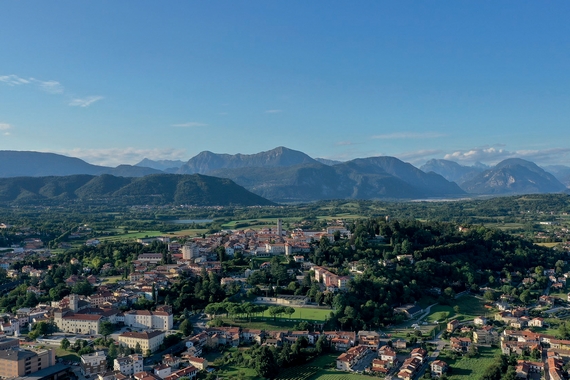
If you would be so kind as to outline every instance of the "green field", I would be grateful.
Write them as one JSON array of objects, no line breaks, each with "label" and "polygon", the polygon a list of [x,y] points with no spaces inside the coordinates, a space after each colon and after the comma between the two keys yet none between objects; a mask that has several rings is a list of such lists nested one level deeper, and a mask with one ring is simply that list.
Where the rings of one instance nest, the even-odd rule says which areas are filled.
[{"label": "green field", "polygon": [[250,321],[244,318],[230,318],[226,317],[220,318],[226,323],[232,325],[238,325],[244,328],[273,330],[288,329],[293,328],[298,323],[302,321],[313,322],[324,322],[329,319],[330,314],[333,310],[329,309],[293,307],[296,311],[289,318],[289,315],[285,315],[275,318],[271,317],[267,311],[262,314],[264,315],[257,317],[252,317]]},{"label": "green field", "polygon": [[443,353],[439,355],[439,359],[443,360],[449,364],[451,368],[451,372],[448,377],[449,380],[478,379],[493,362],[497,356],[499,356],[501,352],[499,348],[495,348],[479,347],[479,354],[476,358],[459,357],[455,360]]},{"label": "green field", "polygon": [[139,231],[133,232],[135,231],[130,231],[130,232],[112,236],[105,236],[98,238],[101,241],[108,241],[112,242],[114,241],[131,240],[135,240],[141,238],[148,238],[165,235],[160,231],[143,231],[139,232]]},{"label": "green field", "polygon": [[68,351],[60,348],[61,347],[56,347],[58,348],[55,348],[56,357],[59,358],[63,359],[65,361],[80,362],[81,360],[80,356],[76,353],[72,351]]},{"label": "green field", "polygon": [[[437,305],[431,308],[430,314],[426,317],[426,321],[432,323],[452,318],[460,320],[468,320],[473,319],[478,316],[484,315],[490,312],[484,307],[485,301],[470,295],[466,295],[454,300],[448,305]],[[459,314],[454,311],[454,306],[459,306]]]},{"label": "green field", "polygon": [[283,369],[277,378],[279,380],[303,380],[307,379],[314,380],[318,379],[321,380],[369,380],[373,378],[370,376],[355,374],[340,372],[335,370],[335,363],[338,353],[332,353],[327,355],[323,355],[303,365],[290,368]]}]

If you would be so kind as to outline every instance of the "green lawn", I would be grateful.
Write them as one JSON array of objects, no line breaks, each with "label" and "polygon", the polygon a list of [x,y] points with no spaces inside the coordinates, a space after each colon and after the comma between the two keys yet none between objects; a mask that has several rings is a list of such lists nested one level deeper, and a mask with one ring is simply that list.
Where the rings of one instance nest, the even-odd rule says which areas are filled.
[{"label": "green lawn", "polygon": [[329,317],[332,309],[308,308],[293,307],[295,311],[290,318],[288,314],[281,317],[272,318],[268,312],[264,312],[263,316],[251,318],[251,322],[245,318],[232,318],[222,317],[222,320],[226,323],[232,325],[238,325],[244,328],[261,329],[276,330],[293,328],[298,323],[302,321],[315,322],[325,322]]},{"label": "green lawn", "polygon": [[110,276],[106,277],[100,277],[101,282],[104,284],[114,284],[123,279],[123,277],[121,276]]},{"label": "green lawn", "polygon": [[[484,315],[489,312],[484,306],[486,302],[471,295],[466,295],[454,300],[448,305],[437,305],[431,308],[431,313],[427,316],[426,321],[432,323],[436,321],[443,321],[449,318],[454,318],[460,320],[468,319],[473,319],[478,316]],[[454,307],[459,305],[459,313],[454,312]]]},{"label": "green lawn", "polygon": [[57,358],[61,358],[65,361],[80,362],[81,360],[80,356],[76,353],[72,351],[68,351],[60,348],[61,347],[56,347],[55,350],[56,356]]},{"label": "green lawn", "polygon": [[98,238],[101,241],[112,241],[133,240],[141,238],[148,238],[165,235],[160,231],[152,230],[154,231],[144,231],[140,232],[136,231],[129,231],[128,233],[124,233],[119,235],[111,236],[105,236]]},{"label": "green lawn", "polygon": [[479,347],[479,354],[476,358],[459,357],[455,360],[443,353],[440,355],[439,359],[443,360],[448,363],[451,368],[451,372],[448,378],[449,380],[478,379],[501,353],[500,349],[498,348]]},{"label": "green lawn", "polygon": [[338,353],[330,353],[332,354],[323,355],[303,365],[284,369],[279,373],[278,380],[303,380],[307,379],[314,380],[318,379],[323,380],[370,380],[372,377],[364,375],[355,374],[340,372],[334,369]]}]

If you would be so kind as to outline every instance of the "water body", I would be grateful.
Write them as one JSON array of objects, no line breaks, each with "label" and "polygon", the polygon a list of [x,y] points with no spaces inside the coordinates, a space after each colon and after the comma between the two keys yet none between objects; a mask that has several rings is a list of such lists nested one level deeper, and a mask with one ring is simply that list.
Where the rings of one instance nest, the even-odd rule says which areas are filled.
[{"label": "water body", "polygon": [[210,223],[214,221],[211,219],[179,219],[177,220],[172,220],[168,221],[169,223],[178,224],[191,224],[196,223],[194,224],[205,223]]}]

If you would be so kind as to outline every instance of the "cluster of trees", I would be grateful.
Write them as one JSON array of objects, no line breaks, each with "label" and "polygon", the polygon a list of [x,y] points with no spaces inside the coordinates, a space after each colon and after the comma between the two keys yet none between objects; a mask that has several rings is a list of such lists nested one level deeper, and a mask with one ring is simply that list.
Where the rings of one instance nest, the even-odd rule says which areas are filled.
[{"label": "cluster of trees", "polygon": [[300,337],[296,342],[292,344],[285,342],[282,347],[272,347],[255,345],[245,351],[237,351],[226,357],[226,364],[235,364],[236,366],[254,368],[259,376],[263,378],[273,379],[277,377],[280,368],[284,368],[302,364],[331,349],[325,337],[321,336],[316,342],[314,347],[309,347],[309,341],[304,337]]},{"label": "cluster of trees", "polygon": [[[424,297],[439,293],[439,302],[445,302],[454,297],[455,293],[465,290],[478,291],[479,287],[489,282],[491,276],[499,277],[504,273],[525,272],[539,268],[553,268],[563,260],[564,253],[535,245],[531,242],[496,230],[474,226],[459,231],[457,224],[408,220],[387,222],[383,219],[370,219],[365,221],[356,222],[350,227],[353,234],[351,240],[341,240],[332,244],[320,242],[314,253],[314,258],[341,274],[346,273],[348,261],[358,260],[365,270],[348,283],[348,292],[336,294],[331,302],[336,312],[332,322],[342,329],[370,329],[401,321],[402,316],[393,312],[394,306],[417,301]],[[370,238],[381,234],[386,241],[380,245]],[[397,259],[397,255],[411,255],[406,258]]]}]

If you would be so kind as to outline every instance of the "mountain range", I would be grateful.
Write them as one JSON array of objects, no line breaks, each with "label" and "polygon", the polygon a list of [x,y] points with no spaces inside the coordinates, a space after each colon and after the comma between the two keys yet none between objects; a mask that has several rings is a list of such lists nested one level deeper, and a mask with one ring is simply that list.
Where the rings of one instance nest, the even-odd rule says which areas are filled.
[{"label": "mountain range", "polygon": [[315,159],[302,152],[282,147],[278,147],[269,151],[252,154],[220,154],[204,151],[187,161],[165,160],[157,161],[145,159],[135,165],[121,165],[115,168],[93,165],[79,159],[50,153],[6,151],[0,151],[0,177],[31,176],[59,176],[83,174],[94,176],[111,175],[117,177],[145,177],[153,174],[168,173],[181,175],[198,174],[229,179],[253,193],[276,202],[303,202],[327,199],[410,199],[464,196],[468,194],[511,194],[557,192],[566,191],[570,181],[570,168],[563,166],[550,167],[558,178],[531,162],[520,159],[508,159],[491,168],[479,163],[473,166],[463,166],[450,160],[430,160],[419,169],[396,158],[388,156],[361,158],[344,162],[322,159]]},{"label": "mountain range", "polygon": [[95,203],[102,202],[121,205],[146,204],[164,205],[169,204],[181,204],[205,206],[218,206],[235,205],[248,206],[273,205],[274,203],[250,192],[228,179],[199,175],[153,174],[142,177],[120,177],[104,174],[99,176],[89,175],[79,175],[61,176],[0,178],[0,203],[14,204],[43,205],[57,204],[70,201],[81,201],[89,203]]}]

